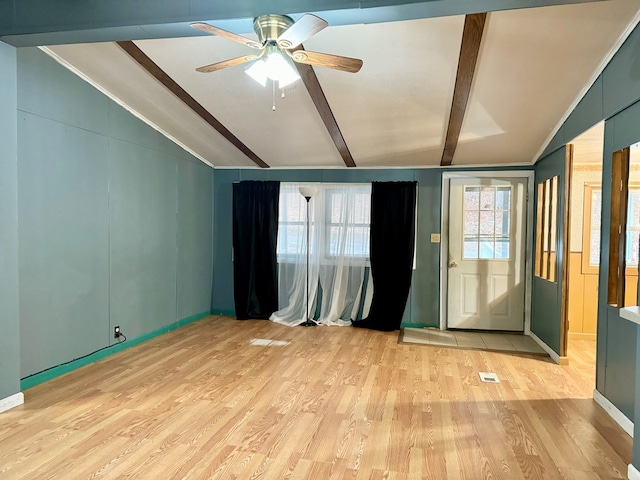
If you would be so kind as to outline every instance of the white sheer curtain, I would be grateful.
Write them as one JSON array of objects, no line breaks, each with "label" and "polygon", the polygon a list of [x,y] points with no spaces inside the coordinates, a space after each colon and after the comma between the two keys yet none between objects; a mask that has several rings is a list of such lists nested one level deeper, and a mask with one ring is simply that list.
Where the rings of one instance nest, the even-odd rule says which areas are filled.
[{"label": "white sheer curtain", "polygon": [[[298,325],[305,320],[306,291],[305,286],[307,254],[306,245],[306,200],[299,192],[300,186],[313,186],[316,190],[309,203],[310,216],[309,295],[309,317],[324,325],[350,325],[350,320],[356,318],[365,294],[364,311],[368,310],[372,292],[363,292],[363,285],[369,257],[370,185],[352,184],[303,184],[281,183],[278,244],[279,284],[279,310],[271,316],[271,320],[292,326]],[[321,305],[316,319],[317,304]],[[367,290],[373,288],[369,280]]]}]

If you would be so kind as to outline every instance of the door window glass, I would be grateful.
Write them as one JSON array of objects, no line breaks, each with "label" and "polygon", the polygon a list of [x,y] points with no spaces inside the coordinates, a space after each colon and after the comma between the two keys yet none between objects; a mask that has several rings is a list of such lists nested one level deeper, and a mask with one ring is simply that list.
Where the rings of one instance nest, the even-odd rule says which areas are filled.
[{"label": "door window glass", "polygon": [[511,200],[512,194],[511,186],[465,186],[464,193],[463,238],[463,259],[510,259]]}]

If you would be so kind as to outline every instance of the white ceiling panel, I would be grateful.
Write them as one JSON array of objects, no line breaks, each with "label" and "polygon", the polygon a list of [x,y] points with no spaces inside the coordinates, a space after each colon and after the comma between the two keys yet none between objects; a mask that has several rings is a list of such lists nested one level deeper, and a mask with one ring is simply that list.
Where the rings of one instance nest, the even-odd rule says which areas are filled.
[{"label": "white ceiling panel", "polygon": [[640,3],[636,0],[614,0],[584,4],[495,12],[488,16],[469,102],[453,164],[458,165],[506,163],[531,163],[567,111],[601,66],[603,59],[637,13]]},{"label": "white ceiling panel", "polygon": [[364,61],[359,73],[351,74],[320,67],[315,70],[344,137],[358,166],[388,166],[439,165],[442,153],[442,144],[450,110],[464,21],[464,16],[459,16],[370,25],[359,25],[328,28],[305,43],[306,49],[360,58]]},{"label": "white ceiling panel", "polygon": [[218,37],[208,36],[177,39],[140,41],[135,43],[191,95],[269,165],[277,167],[296,166],[303,162],[316,166],[345,166],[301,80],[297,81],[292,89],[285,90],[285,99],[281,98],[280,92],[276,91],[275,100],[276,110],[272,111],[273,93],[270,82],[264,88],[244,72],[244,66],[237,66],[210,73],[195,73],[196,67],[248,54],[254,54],[254,50]]},{"label": "white ceiling panel", "polygon": [[[461,132],[453,165],[531,164],[633,24],[637,22],[640,0],[611,0],[560,6],[501,11],[489,13]],[[360,58],[365,62],[360,72],[353,74],[315,66],[314,70],[357,167],[394,167],[439,166],[452,102],[465,16],[454,16],[372,24],[330,26],[303,43],[307,50]],[[244,64],[208,74],[195,72],[196,67],[252,53],[252,49],[217,36],[204,35],[184,38],[135,41],[138,47],[252,151],[271,167],[346,167],[302,80],[286,90],[284,99],[276,92],[276,110],[272,112],[273,90],[262,87],[244,73]],[[256,167],[254,163],[171,93],[115,44],[70,45],[51,47],[51,51],[74,69],[192,153],[214,166]]]}]

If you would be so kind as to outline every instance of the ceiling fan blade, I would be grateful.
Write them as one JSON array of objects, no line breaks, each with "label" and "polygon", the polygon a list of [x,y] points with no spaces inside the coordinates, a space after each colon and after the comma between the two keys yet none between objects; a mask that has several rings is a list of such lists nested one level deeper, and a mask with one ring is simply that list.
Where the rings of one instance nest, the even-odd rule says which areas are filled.
[{"label": "ceiling fan blade", "polygon": [[279,36],[277,40],[278,45],[283,48],[295,48],[312,36],[328,26],[328,23],[324,20],[312,14],[305,14],[296,22],[292,25]]},{"label": "ceiling fan blade", "polygon": [[195,29],[211,34],[216,35],[235,42],[248,46],[252,48],[260,49],[264,46],[258,42],[251,39],[205,23],[192,23],[190,26]]},{"label": "ceiling fan blade", "polygon": [[259,58],[259,55],[248,55],[246,56],[238,57],[223,61],[208,65],[203,66],[196,68],[196,71],[203,73],[207,73],[217,71],[226,68],[246,63]]},{"label": "ceiling fan blade", "polygon": [[311,65],[315,65],[334,69],[352,73],[358,72],[363,65],[363,61],[359,59],[329,54],[322,53],[303,50],[298,50],[290,54],[295,62]]}]

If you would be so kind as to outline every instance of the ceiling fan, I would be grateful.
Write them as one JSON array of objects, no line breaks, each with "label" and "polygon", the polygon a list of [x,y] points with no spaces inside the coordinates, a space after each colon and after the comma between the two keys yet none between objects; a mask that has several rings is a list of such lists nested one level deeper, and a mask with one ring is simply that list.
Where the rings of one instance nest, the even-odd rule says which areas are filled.
[{"label": "ceiling fan", "polygon": [[297,22],[285,15],[268,14],[256,17],[252,23],[259,41],[204,23],[193,23],[190,27],[242,44],[261,51],[255,54],[242,56],[200,67],[196,71],[206,73],[246,63],[254,62],[244,71],[265,87],[267,79],[277,81],[280,89],[299,78],[297,71],[292,62],[325,67],[352,73],[358,72],[362,66],[362,60],[353,58],[304,50],[300,44],[329,25],[326,21],[312,14],[305,14]]}]

